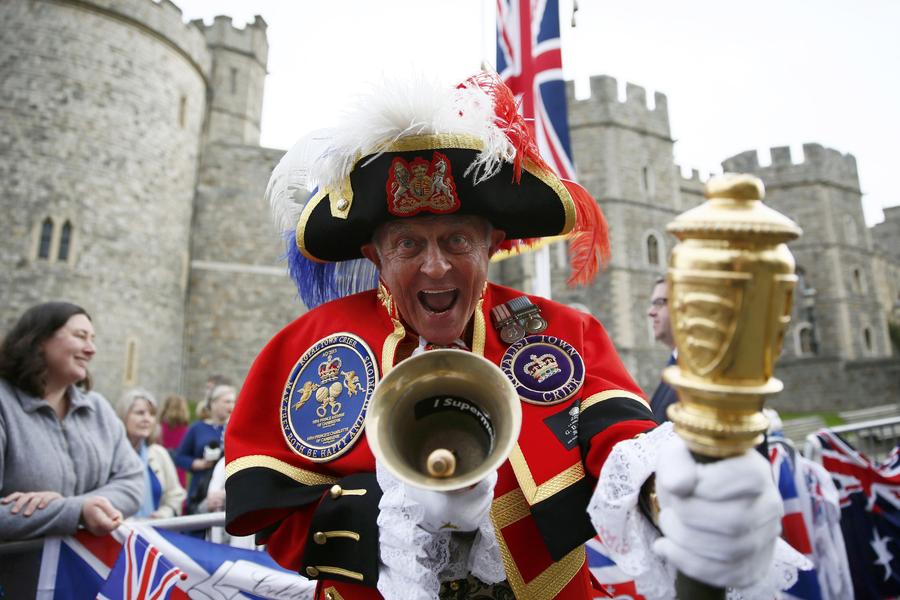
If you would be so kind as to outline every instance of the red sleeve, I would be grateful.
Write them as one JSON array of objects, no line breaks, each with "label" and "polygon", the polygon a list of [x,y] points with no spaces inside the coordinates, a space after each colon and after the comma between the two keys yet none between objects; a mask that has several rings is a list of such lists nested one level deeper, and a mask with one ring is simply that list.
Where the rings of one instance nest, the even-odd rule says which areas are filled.
[{"label": "red sleeve", "polygon": [[602,325],[592,317],[585,315],[583,331],[583,358],[585,362],[585,379],[579,416],[579,440],[586,469],[593,478],[597,479],[602,466],[615,444],[622,440],[629,439],[656,426],[644,394],[628,373]]}]

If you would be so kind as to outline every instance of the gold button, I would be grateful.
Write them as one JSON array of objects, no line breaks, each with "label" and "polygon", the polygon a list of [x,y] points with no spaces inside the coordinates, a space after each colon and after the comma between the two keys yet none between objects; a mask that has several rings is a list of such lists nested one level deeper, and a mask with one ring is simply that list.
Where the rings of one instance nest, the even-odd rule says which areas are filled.
[{"label": "gold button", "polygon": [[458,581],[452,581],[450,584],[450,589],[454,591],[458,591],[460,587],[460,585]]},{"label": "gold button", "polygon": [[341,211],[345,211],[349,204],[348,199],[342,198],[338,200],[337,205],[337,209]]},{"label": "gold button", "polygon": [[325,599],[328,600],[335,600],[335,595],[330,591],[329,591],[325,593]]},{"label": "gold button", "polygon": [[340,485],[333,485],[330,490],[330,494],[332,498],[336,499],[340,497],[342,495],[343,491]]},{"label": "gold button", "polygon": [[322,545],[327,542],[327,536],[323,532],[319,531],[314,533],[313,539],[316,544]]},{"label": "gold button", "polygon": [[312,566],[310,566],[306,568],[306,572],[309,577],[316,577],[319,575],[319,571],[316,567]]}]

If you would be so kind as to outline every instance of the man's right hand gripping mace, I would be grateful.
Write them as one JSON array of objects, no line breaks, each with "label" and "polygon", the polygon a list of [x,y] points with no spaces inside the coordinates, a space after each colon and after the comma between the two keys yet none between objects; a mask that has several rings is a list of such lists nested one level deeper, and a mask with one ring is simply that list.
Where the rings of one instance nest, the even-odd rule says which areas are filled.
[{"label": "man's right hand gripping mace", "polygon": [[[680,400],[668,409],[669,418],[698,461],[709,461],[738,455],[762,442],[768,423],[762,411],[765,396],[781,391],[783,384],[772,376],[774,364],[781,350],[785,329],[789,322],[795,281],[794,260],[785,243],[800,236],[802,230],[788,218],[763,204],[764,188],[760,179],[749,175],[727,174],[710,179],[706,187],[707,202],[678,216],[666,229],[681,241],[672,252],[668,277],[668,298],[671,321],[678,354],[677,365],[665,369],[664,379],[676,389]],[[680,599],[725,598],[725,592],[679,574],[675,589]]]}]

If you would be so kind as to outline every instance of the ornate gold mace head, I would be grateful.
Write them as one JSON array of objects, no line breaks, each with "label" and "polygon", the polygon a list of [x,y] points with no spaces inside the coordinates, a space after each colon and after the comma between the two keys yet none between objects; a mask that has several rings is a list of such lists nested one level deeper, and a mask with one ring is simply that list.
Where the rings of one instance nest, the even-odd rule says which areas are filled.
[{"label": "ornate gold mace head", "polygon": [[765,188],[757,177],[739,174],[726,174],[712,178],[706,185],[707,202],[678,216],[666,229],[681,241],[672,251],[668,276],[668,303],[677,352],[677,365],[665,369],[663,378],[677,390],[680,401],[669,407],[668,414],[677,432],[694,453],[719,458],[737,455],[761,442],[768,423],[761,411],[766,396],[781,391],[783,385],[772,376],[775,361],[781,350],[785,328],[790,319],[793,289],[796,281],[794,260],[785,243],[800,236],[801,230],[793,221],[762,203]]}]

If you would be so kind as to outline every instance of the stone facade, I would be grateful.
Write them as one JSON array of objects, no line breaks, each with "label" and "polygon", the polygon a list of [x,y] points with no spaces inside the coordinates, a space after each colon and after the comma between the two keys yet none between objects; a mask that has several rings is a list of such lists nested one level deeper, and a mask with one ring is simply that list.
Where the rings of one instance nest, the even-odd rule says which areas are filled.
[{"label": "stone facade", "polygon": [[[5,115],[0,128],[0,212],[0,330],[5,330],[32,303],[65,298],[85,306],[94,317],[100,350],[92,366],[98,390],[112,398],[131,385],[142,385],[162,395],[176,390],[199,399],[207,375],[221,372],[241,382],[258,350],[278,329],[304,311],[282,263],[283,246],[272,227],[264,197],[266,178],[284,151],[259,147],[260,120],[268,49],[265,23],[261,18],[239,30],[224,16],[210,24],[183,22],[180,9],[166,0],[16,0],[0,4],[0,110]],[[898,396],[897,358],[892,358],[887,322],[900,316],[899,208],[886,210],[887,221],[870,231],[863,224],[854,158],[808,144],[804,161],[794,166],[784,149],[774,149],[772,166],[762,168],[750,152],[726,160],[726,168],[756,173],[767,183],[771,205],[799,221],[806,235],[792,247],[804,272],[804,289],[817,291],[799,298],[779,371],[788,386],[778,405],[807,408],[875,404]],[[674,240],[664,228],[677,214],[702,202],[703,184],[696,172],[686,179],[675,166],[666,97],[657,93],[650,109],[644,89],[628,83],[626,100],[619,102],[614,78],[592,77],[589,99],[577,100],[568,86],[573,157],[582,182],[601,203],[610,224],[613,257],[607,271],[588,289],[566,288],[566,245],[558,243],[548,247],[555,299],[594,313],[605,324],[629,369],[649,395],[655,386],[668,351],[652,340],[645,312],[653,281],[663,274]],[[529,290],[534,262],[520,257],[492,265],[491,278]],[[810,334],[801,330],[813,327],[819,352],[804,352]],[[837,371],[846,385],[833,384]]]}]

